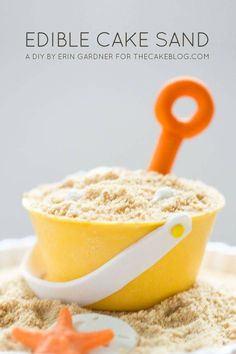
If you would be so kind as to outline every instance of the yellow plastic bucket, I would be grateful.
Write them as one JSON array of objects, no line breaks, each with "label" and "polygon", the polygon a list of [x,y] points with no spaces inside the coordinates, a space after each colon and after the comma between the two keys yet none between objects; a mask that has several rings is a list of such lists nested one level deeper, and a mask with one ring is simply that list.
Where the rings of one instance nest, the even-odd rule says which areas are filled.
[{"label": "yellow plastic bucket", "polygon": [[[50,216],[27,207],[27,203],[23,203],[30,213],[37,237],[37,244],[34,250],[35,267],[50,281],[61,282],[79,278],[95,270],[120,252],[164,223],[111,223],[83,222],[73,219]],[[128,284],[123,288],[110,296],[88,307],[96,310],[125,311],[130,311],[147,308],[176,293],[188,289],[194,283],[201,263],[208,238],[211,233],[218,210],[192,217],[192,230],[190,234],[153,266]]]}]

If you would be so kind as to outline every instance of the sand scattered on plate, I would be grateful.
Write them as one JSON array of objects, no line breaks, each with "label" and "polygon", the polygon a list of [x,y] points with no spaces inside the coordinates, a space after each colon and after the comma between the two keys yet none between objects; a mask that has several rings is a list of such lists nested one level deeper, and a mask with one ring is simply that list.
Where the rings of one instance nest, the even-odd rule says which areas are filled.
[{"label": "sand scattered on plate", "polygon": [[[203,281],[199,281],[194,287],[189,290],[174,296],[147,310],[128,313],[110,313],[110,315],[118,317],[128,322],[138,333],[140,337],[138,345],[133,353],[140,354],[162,354],[172,352],[179,352],[183,351],[190,352],[204,347],[215,346],[221,346],[236,340],[236,295],[229,291],[224,290],[222,287],[217,288],[206,280],[210,275],[206,274]],[[50,326],[54,323],[60,309],[63,305],[60,301],[42,300],[37,299],[24,282],[15,272],[12,272],[10,277],[5,274],[4,279],[0,277],[0,350],[20,350],[24,348],[21,345],[13,341],[10,336],[11,331],[14,326],[22,326],[33,330],[44,329]],[[78,307],[75,303],[68,306],[73,314],[85,313],[90,311]],[[233,277],[235,285],[236,277]],[[232,277],[229,282],[232,284]]]}]

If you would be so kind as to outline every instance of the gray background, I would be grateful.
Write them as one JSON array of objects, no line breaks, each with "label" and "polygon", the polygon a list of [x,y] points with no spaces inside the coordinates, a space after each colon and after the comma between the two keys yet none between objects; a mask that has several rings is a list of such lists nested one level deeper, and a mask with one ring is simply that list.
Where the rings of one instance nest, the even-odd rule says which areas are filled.
[{"label": "gray background", "polygon": [[[21,206],[21,196],[23,192],[40,183],[58,180],[64,176],[79,169],[87,169],[100,165],[120,165],[132,168],[146,168],[160,130],[154,118],[153,105],[158,91],[162,84],[172,77],[182,75],[192,75],[204,80],[211,89],[215,98],[217,110],[213,124],[204,134],[184,144],[174,169],[175,174],[205,181],[215,186],[226,195],[227,205],[221,214],[214,232],[213,239],[235,244],[235,196],[236,170],[234,165],[236,140],[235,135],[235,62],[236,56],[235,43],[236,33],[235,18],[236,2],[232,0],[167,0],[131,1],[123,0],[115,1],[101,0],[97,2],[91,1],[52,1],[0,0],[0,65],[1,69],[0,90],[1,103],[0,108],[1,126],[0,133],[0,159],[1,163],[0,186],[1,206],[0,221],[1,227],[0,238],[22,236],[32,233],[31,225],[26,213]],[[87,31],[148,31],[152,32],[167,31],[206,31],[211,39],[208,48],[211,58],[207,61],[108,62],[26,62],[25,58],[24,32],[31,31]],[[183,106],[178,111],[186,114]]]}]

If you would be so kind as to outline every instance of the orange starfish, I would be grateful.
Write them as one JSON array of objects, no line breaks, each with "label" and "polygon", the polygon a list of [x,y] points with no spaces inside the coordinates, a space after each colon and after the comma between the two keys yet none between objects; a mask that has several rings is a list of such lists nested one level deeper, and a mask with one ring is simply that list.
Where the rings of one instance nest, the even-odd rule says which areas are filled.
[{"label": "orange starfish", "polygon": [[107,345],[111,341],[114,336],[113,331],[109,329],[96,332],[77,332],[73,326],[71,315],[67,307],[61,308],[58,318],[57,323],[53,329],[47,331],[33,332],[28,331],[21,328],[15,328],[12,332],[12,337],[26,346],[32,349],[34,354],[86,354],[91,350],[101,346]]}]

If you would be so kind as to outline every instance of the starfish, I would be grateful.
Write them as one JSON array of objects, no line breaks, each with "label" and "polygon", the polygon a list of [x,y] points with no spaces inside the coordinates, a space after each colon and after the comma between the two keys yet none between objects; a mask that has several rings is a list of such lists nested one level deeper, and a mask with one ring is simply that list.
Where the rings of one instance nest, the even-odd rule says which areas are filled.
[{"label": "starfish", "polygon": [[12,332],[12,337],[27,347],[31,348],[34,354],[87,354],[91,350],[101,346],[107,345],[111,341],[114,336],[114,332],[110,329],[94,332],[78,332],[73,326],[71,314],[68,308],[64,307],[60,311],[56,325],[52,329],[45,331],[33,332],[20,328],[14,328]]}]

